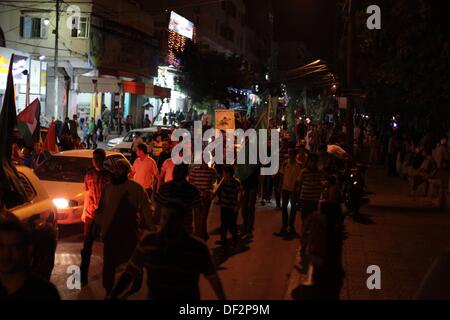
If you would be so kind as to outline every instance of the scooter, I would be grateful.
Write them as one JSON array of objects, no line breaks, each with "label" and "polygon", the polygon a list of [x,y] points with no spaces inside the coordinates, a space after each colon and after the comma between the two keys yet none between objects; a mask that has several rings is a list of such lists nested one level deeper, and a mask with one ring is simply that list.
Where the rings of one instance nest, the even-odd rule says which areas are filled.
[{"label": "scooter", "polygon": [[349,211],[349,215],[353,217],[359,216],[359,211],[362,206],[370,202],[370,201],[365,195],[365,176],[366,166],[359,164],[347,169],[343,175],[343,180],[342,189],[343,199],[346,206]]}]

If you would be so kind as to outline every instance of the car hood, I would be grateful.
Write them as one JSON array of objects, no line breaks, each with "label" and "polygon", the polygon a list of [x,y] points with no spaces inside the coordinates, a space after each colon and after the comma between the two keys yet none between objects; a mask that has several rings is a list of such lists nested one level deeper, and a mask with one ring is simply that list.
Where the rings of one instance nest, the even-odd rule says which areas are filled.
[{"label": "car hood", "polygon": [[119,138],[115,138],[108,141],[108,144],[118,144],[122,142],[123,141],[123,137],[117,137]]},{"label": "car hood", "polygon": [[130,149],[132,145],[132,142],[121,142],[117,144],[114,147],[114,149]]},{"label": "car hood", "polygon": [[84,183],[74,183],[68,182],[52,181],[40,180],[42,185],[45,189],[49,195],[50,199],[60,198],[64,198],[68,200],[77,200],[84,199]]}]

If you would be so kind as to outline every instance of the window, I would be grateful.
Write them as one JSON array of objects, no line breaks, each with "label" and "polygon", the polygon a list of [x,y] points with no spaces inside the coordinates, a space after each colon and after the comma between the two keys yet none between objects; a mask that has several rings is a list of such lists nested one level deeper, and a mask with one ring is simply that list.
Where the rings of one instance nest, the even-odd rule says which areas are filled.
[{"label": "window", "polygon": [[46,161],[39,167],[35,170],[35,174],[37,175],[40,180],[53,181],[60,181],[62,180],[66,182],[83,183],[85,175],[89,169],[93,168],[92,162],[92,158],[87,158],[64,156],[55,156],[50,158]]},{"label": "window", "polygon": [[32,185],[28,179],[24,174],[20,173],[19,172],[19,177],[22,185],[27,195],[28,199],[28,200],[32,200],[36,196],[36,192]]},{"label": "window", "polygon": [[89,21],[89,17],[73,17],[72,20],[72,27],[73,25],[72,32],[72,37],[77,38],[88,38],[89,36],[89,28],[90,26]]},{"label": "window", "polygon": [[48,36],[48,21],[46,18],[26,16],[20,16],[20,33],[23,38],[42,38],[46,39]]}]

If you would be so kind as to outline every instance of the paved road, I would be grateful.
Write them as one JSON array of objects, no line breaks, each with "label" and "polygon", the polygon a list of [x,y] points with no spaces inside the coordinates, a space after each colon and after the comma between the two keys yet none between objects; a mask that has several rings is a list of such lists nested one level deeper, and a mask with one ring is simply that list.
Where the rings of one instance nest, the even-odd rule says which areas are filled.
[{"label": "paved road", "polygon": [[[289,277],[295,262],[295,256],[299,243],[298,239],[290,240],[284,240],[273,236],[273,232],[279,231],[281,220],[281,211],[275,209],[273,203],[272,206],[257,206],[256,227],[253,241],[244,244],[239,252],[232,252],[228,258],[223,258],[216,243],[219,239],[219,229],[220,221],[218,208],[214,206],[210,214],[209,227],[211,237],[208,243],[224,284],[227,298],[232,299],[283,299],[287,290]],[[76,233],[81,229],[76,226],[69,228],[63,228],[63,238],[59,241],[56,258],[56,263],[52,278],[64,299],[101,299],[105,296],[101,286],[102,249],[101,243],[95,243],[90,275],[90,285],[80,290],[67,290],[67,268],[71,265],[76,265],[80,264],[81,235]],[[203,299],[216,299],[206,281],[201,279],[201,293]],[[145,297],[145,290],[141,290],[133,299],[140,299]]]},{"label": "paved road", "polygon": [[[450,246],[450,217],[447,213],[434,209],[430,201],[423,198],[414,200],[408,197],[406,183],[397,178],[386,178],[383,171],[378,168],[372,168],[368,174],[369,190],[372,194],[370,204],[362,209],[364,219],[356,221],[345,219],[346,237],[343,246],[342,262],[346,273],[340,299],[412,299],[433,260],[446,248]],[[287,241],[273,236],[273,232],[279,230],[281,213],[272,206],[258,206],[256,223],[255,238],[244,247],[241,252],[237,252],[225,260],[219,258],[216,242],[218,240],[219,214],[217,207],[212,209],[208,228],[212,234],[208,244],[214,256],[229,299],[290,299],[289,292],[298,285],[298,274],[294,267],[296,251],[299,245],[298,240]],[[89,286],[80,291],[67,289],[67,266],[80,263],[79,253],[81,246],[80,228],[76,226],[63,230],[64,238],[59,241],[53,280],[65,299],[102,299],[104,294],[101,286],[102,248],[100,243],[95,244]],[[368,276],[366,270],[369,265],[378,265],[381,270],[381,290],[368,290],[366,284]],[[203,279],[201,285],[202,299],[215,299],[214,294]],[[144,290],[132,298],[139,299],[146,297]]]}]

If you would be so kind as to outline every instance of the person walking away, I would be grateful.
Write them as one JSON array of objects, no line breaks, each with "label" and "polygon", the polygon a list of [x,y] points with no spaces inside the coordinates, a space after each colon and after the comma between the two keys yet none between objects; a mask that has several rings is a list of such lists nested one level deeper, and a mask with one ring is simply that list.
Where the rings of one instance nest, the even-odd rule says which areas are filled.
[{"label": "person walking away", "polygon": [[[91,145],[92,146],[95,148],[94,134],[95,134],[95,127],[94,118],[91,118],[91,119],[88,125],[88,136],[87,143],[88,149],[91,149]],[[91,144],[92,142],[92,145]]]},{"label": "person walking away", "polygon": [[234,171],[233,167],[229,165],[225,165],[223,168],[223,179],[216,192],[217,196],[218,196],[221,210],[221,225],[220,229],[221,239],[221,244],[225,254],[228,254],[228,247],[227,234],[229,230],[233,238],[234,245],[237,245],[239,239],[237,227],[237,221],[241,198],[243,192],[241,184],[234,176]]},{"label": "person walking away", "polygon": [[[246,164],[237,164],[236,175],[241,182],[243,188],[243,192],[241,204],[241,213],[243,220],[243,236],[245,237],[252,238],[254,229],[255,217],[255,209],[257,193],[259,185],[260,170],[260,166],[258,164],[254,165],[249,163],[248,157],[246,160]],[[246,158],[249,154],[248,140],[246,143]]]},{"label": "person walking away", "polygon": [[167,118],[167,114],[165,114],[162,121],[164,126],[166,126],[168,122]]},{"label": "person walking away", "polygon": [[72,120],[69,121],[69,130],[72,137],[74,140],[77,136],[78,138],[78,129],[79,125],[77,115],[73,115]]},{"label": "person walking away", "polygon": [[313,212],[306,221],[301,243],[302,249],[301,264],[300,269],[302,273],[300,277],[300,286],[294,290],[293,298],[299,300],[317,300],[321,299],[338,300],[343,285],[344,271],[342,261],[343,232],[341,228],[337,228],[330,223],[329,215],[333,208],[328,201],[323,201],[320,206],[320,210]]},{"label": "person walking away", "polygon": [[218,174],[216,170],[209,167],[207,163],[203,159],[201,165],[194,165],[190,173],[189,177],[189,181],[199,190],[202,204],[201,208],[198,212],[197,216],[194,212],[194,235],[206,241],[209,239],[207,228],[207,221],[211,204],[214,186],[218,179]]},{"label": "person walking away", "polygon": [[80,267],[81,277],[81,284],[84,286],[88,284],[88,275],[93,245],[97,231],[95,222],[96,218],[96,211],[99,205],[102,193],[108,183],[110,183],[113,174],[104,167],[104,162],[106,158],[106,152],[102,149],[96,149],[93,153],[93,158],[92,160],[93,168],[87,172],[84,178],[84,206],[81,219],[83,223],[83,234],[84,240],[83,247],[81,251],[81,263]]},{"label": "person walking away", "polygon": [[[282,194],[282,227],[279,233],[274,233],[275,236],[285,237],[289,235],[296,235],[295,227],[296,205],[296,196],[295,192],[296,188],[296,184],[301,171],[301,167],[296,160],[296,153],[295,149],[289,149],[289,159],[283,164],[281,169],[283,177]],[[288,205],[290,202],[290,216],[288,213]],[[287,231],[289,226],[289,232]]]},{"label": "person walking away", "polygon": [[97,124],[95,129],[97,134],[98,131],[98,141],[103,142],[103,123],[101,119],[100,118],[97,120]]},{"label": "person walking away", "polygon": [[116,162],[116,168],[110,184],[105,187],[102,194],[97,211],[97,218],[100,228],[104,245],[103,248],[103,286],[106,291],[106,295],[109,295],[114,286],[116,269],[122,264],[126,263],[131,257],[138,243],[138,240],[142,232],[139,228],[141,221],[145,221],[146,226],[150,231],[154,231],[155,227],[150,206],[150,201],[144,188],[138,183],[129,179],[131,167],[128,161],[124,159],[121,159]]},{"label": "person walking away", "polygon": [[193,234],[193,210],[197,216],[201,213],[198,212],[201,208],[202,203],[199,190],[192,184],[187,181],[189,169],[187,165],[183,163],[180,164],[176,165],[173,171],[173,180],[169,182],[162,184],[155,195],[156,211],[166,203],[173,200],[179,201],[185,204],[186,208],[184,212],[184,218],[186,231],[190,234]]},{"label": "person walking away", "polygon": [[89,140],[88,142],[89,136],[89,126],[87,122],[85,124],[84,122],[83,129],[83,143],[88,144],[89,144]]},{"label": "person walking away", "polygon": [[70,126],[70,121],[69,117],[66,117],[64,122],[62,131],[62,135],[71,135]]},{"label": "person walking away", "polygon": [[322,172],[318,169],[318,156],[315,154],[311,154],[308,159],[307,163],[306,168],[302,170],[298,180],[300,199],[301,212],[301,216],[303,224],[306,220],[309,214],[313,212],[318,209],[319,202],[323,189],[324,180],[324,176]]},{"label": "person walking away", "polygon": [[148,114],[145,115],[144,124],[144,128],[146,128],[150,127],[151,123],[151,119],[150,121],[149,116]]},{"label": "person walking away", "polygon": [[[262,198],[261,205],[263,205],[263,207],[266,203],[271,203],[272,196],[274,187],[274,180],[272,175],[266,175],[262,177],[262,183],[263,187],[262,194]],[[271,147],[270,140],[268,140],[267,147],[269,158],[271,154]],[[268,167],[271,165],[269,164],[263,166]]]},{"label": "person walking away", "polygon": [[[277,209],[281,209],[281,201],[282,185],[283,177],[281,168],[280,168],[277,173],[278,174],[275,174],[273,179],[275,199],[276,203],[276,207]],[[282,166],[284,163],[288,158],[289,144],[288,140],[284,139],[282,139],[282,146],[279,153],[279,162]]]},{"label": "person walking away", "polygon": [[32,260],[32,236],[30,232],[14,214],[0,209],[0,300],[19,301],[28,300],[26,301],[46,300],[51,301],[60,300],[59,294],[56,288],[53,284],[33,273],[30,267]]},{"label": "person walking away", "polygon": [[296,159],[297,162],[301,168],[304,168],[306,165],[307,160],[308,156],[305,145],[303,144],[301,144],[298,149],[298,153]]},{"label": "person walking away", "polygon": [[147,152],[147,145],[143,144],[138,145],[136,150],[137,154],[137,158],[134,162],[132,168],[130,176],[132,178],[142,186],[146,191],[148,195],[149,199],[151,199],[155,184],[158,185],[159,183],[159,172],[155,160],[150,157]]},{"label": "person walking away", "polygon": [[120,277],[110,295],[108,299],[123,299],[138,291],[141,286],[143,269],[147,270],[148,300],[200,300],[199,278],[200,274],[204,275],[214,291],[219,300],[225,300],[225,295],[221,281],[214,266],[208,247],[202,241],[191,236],[185,229],[184,213],[187,209],[182,202],[170,201],[162,205],[162,225],[160,231],[146,235],[140,242],[126,268],[124,273]]}]

